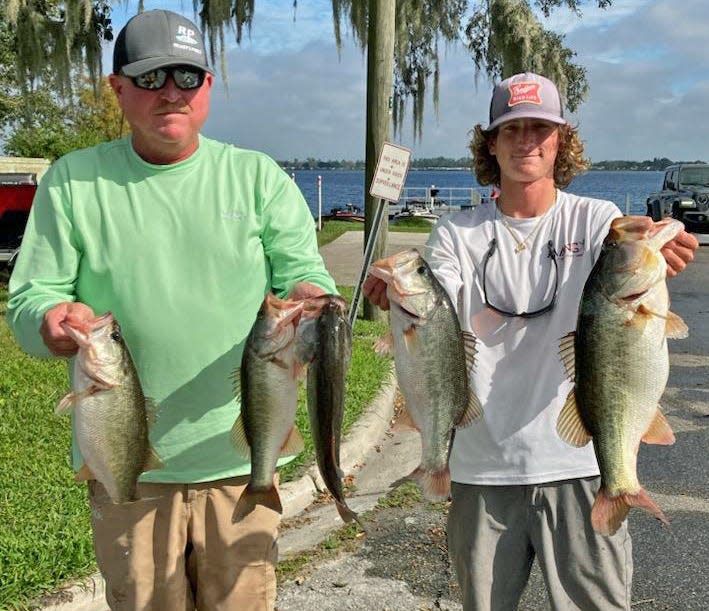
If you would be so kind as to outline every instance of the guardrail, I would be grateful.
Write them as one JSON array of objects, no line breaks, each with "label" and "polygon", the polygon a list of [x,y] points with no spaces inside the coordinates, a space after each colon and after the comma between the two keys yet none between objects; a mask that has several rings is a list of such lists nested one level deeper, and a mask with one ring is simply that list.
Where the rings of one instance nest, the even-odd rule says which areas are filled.
[{"label": "guardrail", "polygon": [[417,203],[442,211],[471,208],[486,202],[490,200],[491,189],[487,187],[437,187],[433,185],[429,187],[404,187],[399,203],[403,208]]}]

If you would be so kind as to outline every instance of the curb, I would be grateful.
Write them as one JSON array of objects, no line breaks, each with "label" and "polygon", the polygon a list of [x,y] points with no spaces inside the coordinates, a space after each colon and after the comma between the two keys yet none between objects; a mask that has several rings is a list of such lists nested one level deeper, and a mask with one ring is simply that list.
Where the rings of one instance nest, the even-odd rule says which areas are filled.
[{"label": "curb", "polygon": [[[393,362],[388,376],[377,394],[342,442],[340,452],[342,470],[348,475],[357,470],[363,457],[376,442],[380,440],[389,424],[394,412],[394,402],[397,386],[397,382]],[[100,573],[97,572],[70,587],[42,597],[37,607],[45,611],[104,611],[108,609],[105,600],[105,583]],[[315,464],[300,479],[285,483],[279,490],[284,510],[282,520],[295,517],[313,502],[315,496],[326,487]],[[57,601],[43,604],[42,601]]]},{"label": "curb", "polygon": [[[393,362],[388,376],[377,394],[342,442],[340,450],[340,467],[346,475],[351,475],[360,466],[360,462],[369,449],[382,437],[392,418],[397,382]],[[285,484],[279,489],[284,510],[282,519],[294,518],[312,503],[316,494],[327,489],[316,464],[313,464],[300,479]]]}]

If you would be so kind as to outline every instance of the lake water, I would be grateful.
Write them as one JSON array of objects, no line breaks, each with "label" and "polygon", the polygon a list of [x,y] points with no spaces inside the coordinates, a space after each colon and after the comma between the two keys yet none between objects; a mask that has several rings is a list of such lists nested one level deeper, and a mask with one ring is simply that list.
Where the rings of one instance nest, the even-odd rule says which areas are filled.
[{"label": "lake water", "polygon": [[[596,171],[579,175],[565,190],[575,194],[614,201],[624,213],[626,208],[626,200],[629,196],[631,213],[643,215],[647,212],[645,204],[648,195],[659,190],[662,182],[663,172],[655,171]],[[318,176],[322,176],[322,202],[323,214],[327,213],[334,207],[341,207],[349,203],[363,207],[364,191],[364,171],[326,170],[304,170],[295,172],[295,181],[303,193],[314,215],[317,215],[318,200],[317,181]],[[406,184],[407,188],[436,186],[442,190],[440,196],[444,196],[445,188],[468,188],[479,187],[472,172],[463,170],[444,171],[410,170],[407,176]]]}]

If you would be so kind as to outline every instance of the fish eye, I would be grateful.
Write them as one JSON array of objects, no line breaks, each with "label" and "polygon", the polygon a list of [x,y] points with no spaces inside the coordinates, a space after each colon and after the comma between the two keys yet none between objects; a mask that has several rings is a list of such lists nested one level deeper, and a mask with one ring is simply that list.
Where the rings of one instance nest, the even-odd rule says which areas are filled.
[{"label": "fish eye", "polygon": [[110,336],[113,340],[117,342],[121,341],[121,336],[120,332],[116,330],[117,331],[113,331]]},{"label": "fish eye", "polygon": [[424,274],[425,272],[425,267],[423,266],[419,266],[416,271],[417,271],[418,274]]}]

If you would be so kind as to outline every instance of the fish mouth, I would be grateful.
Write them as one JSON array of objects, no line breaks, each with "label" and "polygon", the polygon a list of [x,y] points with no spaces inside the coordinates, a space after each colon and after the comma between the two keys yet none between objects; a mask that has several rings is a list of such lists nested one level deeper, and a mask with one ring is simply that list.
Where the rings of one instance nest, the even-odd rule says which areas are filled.
[{"label": "fish mouth", "polygon": [[420,290],[416,291],[406,290],[396,279],[394,272],[394,268],[388,260],[383,260],[373,264],[370,268],[370,272],[373,276],[382,280],[392,289],[395,294],[401,297],[409,297],[425,293],[425,290]]},{"label": "fish mouth", "polygon": [[92,334],[102,329],[106,326],[114,322],[114,318],[111,312],[107,312],[105,315],[91,319],[80,319],[69,314],[64,321],[60,322],[60,326],[68,336],[74,340],[80,348],[89,348]]},{"label": "fish mouth", "polygon": [[422,317],[409,310],[404,307],[399,303],[395,304],[405,315],[409,317],[415,321],[418,321],[422,319]]},{"label": "fish mouth", "polygon": [[625,302],[632,302],[642,297],[647,294],[648,290],[647,289],[630,295],[624,296],[623,295],[620,299]]}]

